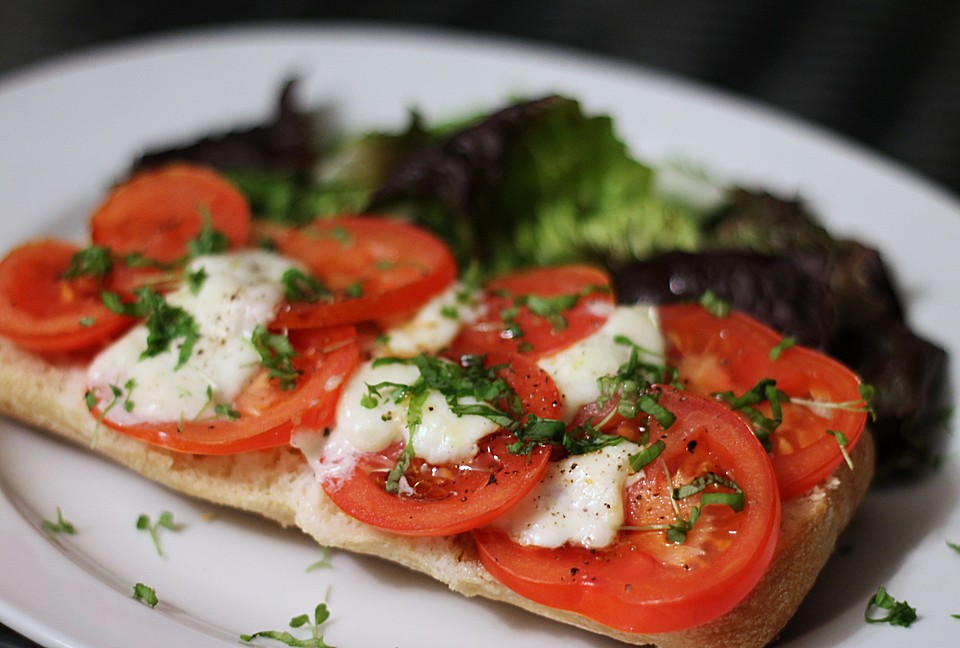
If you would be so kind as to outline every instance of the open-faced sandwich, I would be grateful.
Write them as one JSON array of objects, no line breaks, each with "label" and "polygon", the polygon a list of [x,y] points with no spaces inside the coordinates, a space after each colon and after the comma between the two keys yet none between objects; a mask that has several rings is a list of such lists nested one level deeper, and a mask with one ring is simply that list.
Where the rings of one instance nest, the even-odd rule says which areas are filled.
[{"label": "open-faced sandwich", "polygon": [[[227,136],[270,157],[265,166],[239,168],[219,158],[218,138],[143,158],[90,215],[89,241],[35,240],[9,251],[0,264],[0,408],[10,416],[77,442],[175,490],[301,528],[320,544],[381,557],[430,575],[465,595],[487,597],[633,644],[668,646],[763,646],[774,639],[806,595],[874,478],[875,446],[869,420],[876,384],[828,355],[856,328],[848,295],[837,281],[852,258],[878,264],[876,255],[859,244],[834,241],[797,206],[765,195],[698,189],[681,201],[617,144],[608,120],[583,117],[576,102],[557,97],[519,104],[451,132],[430,132],[415,119],[406,133],[358,139],[367,154],[377,139],[381,158],[355,156],[318,181],[308,130],[286,95],[276,124]],[[758,249],[719,245],[778,216],[789,237],[775,236]],[[848,292],[862,299],[886,292],[895,303],[878,306],[893,329],[899,309],[880,266],[873,265],[878,282]],[[552,178],[537,164],[568,148],[576,140],[590,164],[561,162]],[[279,166],[269,134],[303,130]],[[921,370],[936,378],[943,353],[896,327],[929,354]],[[922,390],[903,418],[921,417],[931,392]],[[792,286],[779,296],[788,307],[770,305],[770,286]],[[537,218],[502,219],[508,204]],[[577,210],[556,200],[563,193],[576,194]],[[575,130],[575,140],[557,138],[563,128]]]}]

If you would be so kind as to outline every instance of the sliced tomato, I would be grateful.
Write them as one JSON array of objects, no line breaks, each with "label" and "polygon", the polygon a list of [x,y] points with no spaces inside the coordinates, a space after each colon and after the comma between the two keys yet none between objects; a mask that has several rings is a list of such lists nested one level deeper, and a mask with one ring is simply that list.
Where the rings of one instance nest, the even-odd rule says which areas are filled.
[{"label": "sliced tomato", "polygon": [[[547,466],[550,452],[548,448],[540,446],[530,454],[512,454],[506,448],[513,438],[502,431],[482,439],[478,455],[469,462],[459,465],[432,466],[416,458],[405,473],[406,481],[414,487],[411,493],[391,494],[385,490],[386,475],[393,467],[402,448],[396,445],[381,453],[368,453],[361,456],[346,477],[326,478],[321,485],[335,504],[353,517],[370,525],[399,534],[419,536],[446,536],[464,532],[484,525],[516,504],[539,482]],[[521,358],[513,358],[500,370],[500,374],[520,397],[526,412],[543,417],[557,418],[559,411],[559,393],[547,374],[533,363]],[[487,361],[492,366],[500,365],[505,358],[490,357]]]},{"label": "sliced tomato", "polygon": [[280,327],[294,329],[385,319],[412,312],[452,284],[457,274],[456,261],[445,243],[431,233],[417,226],[391,218],[374,216],[344,216],[337,218],[317,221],[303,228],[284,230],[275,227],[270,234],[282,254],[301,262],[331,293],[329,298],[289,303],[279,314],[275,324]]},{"label": "sliced tomato", "polygon": [[[627,485],[624,495],[625,527],[609,547],[588,549],[570,545],[553,548],[518,545],[501,529],[490,526],[474,532],[481,561],[490,573],[509,588],[534,601],[555,608],[572,611],[610,627],[629,632],[648,633],[669,632],[705,623],[731,610],[752,590],[769,566],[779,533],[780,507],[775,477],[763,448],[746,424],[728,409],[709,399],[665,387],[659,402],[676,415],[677,421],[665,432],[652,421],[650,438],[664,440],[665,450]],[[673,501],[671,491],[711,471],[735,482],[744,492],[745,502],[739,513],[725,505],[706,505],[682,543],[667,540],[665,532],[654,527],[676,522],[675,504],[686,520],[694,506],[701,506],[700,494]]]},{"label": "sliced tomato", "polygon": [[[845,437],[848,452],[856,444],[865,426],[866,415],[858,377],[843,365],[814,350],[798,346],[784,347],[782,335],[740,312],[719,318],[697,305],[671,305],[660,308],[661,322],[666,335],[669,361],[677,367],[680,377],[691,391],[706,395],[729,391],[738,396],[750,390],[763,378],[776,380],[776,387],[788,395],[792,401],[782,405],[783,421],[770,438],[772,445],[771,456],[783,499],[798,496],[827,477],[844,460],[836,431]],[[764,404],[761,409],[769,417],[770,407]]]},{"label": "sliced tomato", "polygon": [[138,253],[151,260],[166,263],[182,259],[188,252],[188,243],[199,235],[206,225],[226,236],[232,249],[246,244],[250,232],[251,220],[249,206],[244,196],[229,182],[213,170],[204,167],[179,163],[140,173],[113,189],[91,218],[91,236],[94,244],[110,248],[117,256]]},{"label": "sliced tomato", "polygon": [[240,415],[234,418],[221,417],[199,420],[119,425],[102,414],[103,399],[90,412],[105,425],[124,434],[173,451],[200,454],[230,454],[258,450],[289,443],[292,430],[297,428],[322,429],[333,423],[338,396],[346,379],[359,360],[357,337],[352,326],[290,332],[289,339],[297,354],[293,360],[295,368],[300,372],[295,390],[284,390],[262,370],[231,406]]},{"label": "sliced tomato", "polygon": [[[586,337],[601,327],[611,312],[614,302],[609,276],[597,268],[579,265],[536,268],[496,277],[485,286],[484,314],[474,323],[464,328],[450,347],[457,353],[480,353],[499,352],[520,353],[536,357],[568,346]],[[553,309],[568,299],[574,301],[573,305],[559,310]],[[530,305],[530,297],[539,298],[542,310]]]},{"label": "sliced tomato", "polygon": [[131,324],[132,320],[112,312],[103,305],[101,298],[102,285],[100,279],[92,277],[63,278],[73,256],[81,248],[65,242],[49,239],[42,239],[15,248],[0,263],[0,334],[21,346],[38,351],[77,351],[95,348]]}]

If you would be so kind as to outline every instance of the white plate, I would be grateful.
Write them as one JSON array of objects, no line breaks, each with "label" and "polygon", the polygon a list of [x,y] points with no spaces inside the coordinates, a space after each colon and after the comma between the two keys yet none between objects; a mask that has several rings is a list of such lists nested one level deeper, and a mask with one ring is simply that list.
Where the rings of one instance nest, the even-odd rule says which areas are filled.
[{"label": "white plate", "polygon": [[[541,48],[451,34],[421,33],[333,25],[193,33],[90,52],[4,78],[0,84],[0,187],[4,213],[0,249],[39,233],[81,234],[88,211],[103,190],[144,147],[265,118],[282,79],[293,73],[304,77],[303,96],[311,105],[332,104],[346,128],[400,126],[413,106],[434,118],[498,106],[512,95],[562,92],[581,98],[588,110],[611,112],[622,134],[643,159],[692,159],[724,178],[802,195],[835,231],[856,235],[882,248],[910,299],[915,326],[960,357],[955,331],[960,309],[952,292],[960,261],[960,207],[953,198],[886,161],[785,116],[631,66]],[[236,645],[238,634],[285,627],[288,620],[326,599],[332,611],[325,638],[336,646],[604,646],[594,637],[499,605],[464,599],[427,579],[377,561],[336,554],[331,568],[307,572],[321,554],[303,536],[227,510],[208,520],[210,506],[175,495],[113,465],[10,422],[0,420],[0,620],[43,644],[92,647]],[[849,550],[836,557],[785,634],[784,647],[948,645],[960,627],[960,559],[944,542],[960,540],[955,439],[942,471],[920,485],[873,492],[842,543]],[[922,618],[910,629],[864,624],[862,609],[879,584],[917,607]],[[146,534],[133,528],[139,513],[155,515],[169,509],[184,530],[162,536],[166,557],[159,558]],[[39,530],[40,520],[53,517],[59,505],[80,533],[51,543]],[[131,600],[132,585],[139,581],[155,586],[162,603],[154,610]]]}]

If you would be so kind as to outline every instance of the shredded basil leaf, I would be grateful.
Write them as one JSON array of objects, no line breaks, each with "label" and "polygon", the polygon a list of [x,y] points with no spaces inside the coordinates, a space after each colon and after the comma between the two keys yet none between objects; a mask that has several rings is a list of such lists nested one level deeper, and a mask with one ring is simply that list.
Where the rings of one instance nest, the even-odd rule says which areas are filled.
[{"label": "shredded basil leaf", "polygon": [[769,358],[772,362],[778,360],[782,353],[786,350],[796,345],[798,340],[793,336],[787,335],[782,338],[774,347],[772,347],[769,353]]},{"label": "shredded basil leaf", "polygon": [[134,289],[135,302],[124,302],[117,294],[107,291],[102,292],[102,299],[107,308],[116,313],[128,316],[146,318],[145,325],[148,330],[147,347],[141,354],[141,358],[153,357],[166,351],[176,339],[182,339],[175,371],[184,365],[191,355],[193,347],[199,339],[199,327],[193,317],[184,309],[168,304],[164,298],[151,287],[147,286]]},{"label": "shredded basil leaf", "polygon": [[728,317],[732,309],[730,303],[718,297],[713,291],[708,290],[701,295],[698,303],[714,316],[720,318]]},{"label": "shredded basil leaf", "polygon": [[57,521],[53,522],[48,520],[43,520],[40,527],[48,534],[55,534],[76,535],[76,531],[75,526],[64,518],[60,507],[58,506],[56,510],[57,516]]},{"label": "shredded basil leaf", "polygon": [[113,258],[110,249],[102,246],[93,245],[77,251],[71,258],[67,268],[63,275],[64,280],[82,277],[90,277],[101,278],[112,272],[114,265]]},{"label": "shredded basil leaf", "polygon": [[639,472],[659,457],[665,448],[665,442],[662,440],[658,440],[639,452],[630,456],[629,461],[631,469],[635,472]]},{"label": "shredded basil leaf", "polygon": [[156,607],[159,602],[155,589],[138,582],[135,584],[133,592],[133,598],[143,603],[152,608]]},{"label": "shredded basil leaf", "polygon": [[301,639],[286,631],[277,631],[271,630],[261,631],[250,634],[241,634],[240,639],[247,644],[259,637],[275,640],[292,647],[327,648],[333,648],[324,642],[323,637],[320,633],[320,627],[328,620],[330,613],[325,603],[320,603],[314,610],[313,615],[303,614],[294,617],[288,622],[289,627],[296,629],[306,626],[310,627],[311,637],[306,639]]},{"label": "shredded basil leaf", "polygon": [[261,364],[268,370],[268,374],[271,379],[277,379],[281,390],[288,391],[296,388],[297,379],[301,372],[293,365],[293,359],[297,354],[287,336],[282,334],[272,334],[263,325],[257,325],[253,332],[251,340],[255,349],[260,356]]},{"label": "shredded basil leaf", "polygon": [[[710,472],[696,478],[689,483],[672,490],[672,500],[679,500],[696,495],[701,493],[700,504],[692,508],[688,518],[683,517],[675,506],[676,522],[666,528],[666,535],[669,542],[683,543],[699,518],[704,507],[711,505],[724,505],[739,513],[745,505],[745,497],[742,489],[736,482],[712,472]],[[702,492],[711,485],[717,485],[732,489],[733,492],[714,491],[708,492]]]},{"label": "shredded basil leaf", "polygon": [[[880,586],[872,597],[868,600],[864,614],[865,622],[870,623],[888,623],[895,626],[909,627],[917,618],[917,610],[910,606],[907,601],[898,601],[888,593],[884,587]],[[888,610],[887,614],[883,616],[871,616],[876,609]]]},{"label": "shredded basil leaf", "polygon": [[164,556],[159,537],[159,531],[161,528],[173,531],[179,530],[173,519],[173,515],[168,511],[163,511],[156,522],[152,522],[149,516],[145,514],[141,514],[136,521],[136,529],[148,532],[151,538],[159,556]]},{"label": "shredded basil leaf", "polygon": [[222,253],[228,250],[230,246],[230,242],[227,236],[222,232],[212,227],[212,219],[208,209],[204,205],[201,209],[203,217],[203,226],[197,237],[187,242],[188,258],[192,258],[203,255],[216,254]]},{"label": "shredded basil leaf", "polygon": [[[715,394],[732,409],[745,415],[751,423],[755,434],[768,452],[772,449],[770,437],[783,421],[781,403],[790,401],[790,396],[776,388],[776,381],[769,378],[763,378],[755,386],[743,394],[739,396],[730,391]],[[769,417],[764,414],[756,407],[766,402],[770,405],[771,413]]]},{"label": "shredded basil leaf", "polygon": [[285,289],[286,299],[291,302],[299,302],[314,303],[322,301],[328,301],[332,299],[332,294],[325,284],[316,278],[295,268],[290,268],[282,274],[281,281]]}]

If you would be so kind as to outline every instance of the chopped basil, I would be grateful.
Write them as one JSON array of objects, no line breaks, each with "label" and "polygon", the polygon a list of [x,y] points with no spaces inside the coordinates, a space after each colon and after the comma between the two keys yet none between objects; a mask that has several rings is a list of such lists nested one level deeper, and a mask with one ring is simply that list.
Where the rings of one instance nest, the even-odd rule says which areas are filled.
[{"label": "chopped basil", "polygon": [[665,442],[662,440],[658,440],[639,452],[630,456],[629,461],[631,468],[634,472],[638,472],[642,470],[660,456],[665,448]]},{"label": "chopped basil", "polygon": [[289,268],[282,276],[281,281],[285,289],[286,299],[291,302],[301,302],[314,303],[332,299],[332,293],[323,283],[314,277],[296,268]]},{"label": "chopped basil", "polygon": [[[672,489],[671,502],[674,510],[675,522],[623,528],[627,530],[636,531],[664,531],[669,542],[682,543],[686,541],[688,533],[693,529],[701,514],[703,508],[712,505],[724,505],[730,507],[735,513],[743,510],[746,500],[743,490],[735,481],[712,472],[708,472],[677,488]],[[700,503],[690,509],[689,517],[684,518],[678,505],[677,501],[700,494]],[[660,462],[666,475],[666,483],[673,483],[667,463],[661,457]],[[730,491],[715,491],[703,492],[711,486],[719,486],[730,489]],[[648,450],[655,447],[654,443]]]},{"label": "chopped basil", "polygon": [[796,345],[798,340],[793,336],[787,335],[782,338],[774,347],[772,347],[769,353],[769,358],[772,362],[778,360],[782,353],[786,350]]},{"label": "chopped basil", "polygon": [[261,364],[268,370],[270,379],[277,379],[281,390],[289,391],[296,388],[297,379],[301,372],[295,368],[293,362],[296,352],[286,335],[280,334],[272,334],[263,325],[257,325],[253,332],[251,340],[261,359]]},{"label": "chopped basil", "polygon": [[[739,396],[730,391],[715,394],[732,409],[745,415],[751,423],[755,434],[761,442],[766,450],[770,451],[772,447],[770,436],[779,426],[782,422],[782,412],[781,403],[791,400],[787,394],[776,388],[776,381],[769,378],[763,378],[755,386],[743,394]],[[763,414],[757,407],[765,402],[770,404],[771,412],[769,417]]]},{"label": "chopped basil", "polygon": [[554,331],[561,331],[566,329],[567,323],[563,313],[576,305],[580,298],[580,294],[569,294],[550,297],[543,297],[536,295],[531,294],[521,296],[515,299],[515,304],[519,306],[526,306],[532,314],[545,319],[549,322]]},{"label": "chopped basil", "polygon": [[40,527],[47,533],[51,535],[55,534],[76,535],[76,530],[74,525],[63,517],[60,507],[57,507],[56,511],[57,515],[57,521],[53,522],[48,520],[43,520]]},{"label": "chopped basil", "polygon": [[199,293],[208,276],[205,268],[201,266],[196,271],[188,273],[185,276],[186,283],[191,294],[195,296]]},{"label": "chopped basil", "polygon": [[102,293],[103,301],[107,308],[119,314],[135,317],[146,317],[145,325],[148,331],[147,347],[139,357],[144,358],[156,356],[166,351],[176,339],[182,339],[177,363],[173,370],[179,369],[189,358],[200,334],[198,325],[192,316],[182,308],[168,304],[163,296],[154,291],[152,287],[146,286],[133,290],[137,300],[133,302],[124,302],[117,294],[106,291]]},{"label": "chopped basil", "polygon": [[63,275],[64,280],[82,277],[91,277],[102,278],[111,272],[114,266],[113,258],[109,248],[93,245],[77,251],[71,258],[67,268]]},{"label": "chopped basil", "polygon": [[217,404],[214,408],[215,413],[219,418],[223,418],[232,421],[238,420],[241,416],[240,412],[234,409],[228,404]]},{"label": "chopped basil", "polygon": [[[404,403],[407,409],[407,425],[410,437],[406,446],[388,476],[386,489],[395,494],[399,489],[399,481],[415,455],[412,441],[413,433],[422,421],[422,406],[430,392],[438,392],[444,397],[452,412],[459,416],[474,415],[486,418],[499,426],[522,436],[521,426],[522,408],[519,398],[502,377],[497,376],[498,367],[487,367],[483,356],[465,355],[456,363],[424,354],[409,358],[387,357],[374,360],[373,367],[389,364],[405,364],[415,366],[419,372],[419,377],[410,384],[387,382],[367,385],[367,391],[360,401],[364,407],[373,408],[381,401],[389,400],[397,404]],[[462,402],[467,397],[478,402]],[[534,417],[526,425],[533,425]]]},{"label": "chopped basil", "polygon": [[[884,587],[880,586],[872,597],[868,601],[864,614],[865,622],[870,623],[888,623],[895,626],[909,627],[917,618],[916,609],[910,606],[907,601],[898,601],[888,593]],[[883,616],[871,616],[876,609],[887,610],[887,614]]]},{"label": "chopped basil", "polygon": [[728,316],[731,311],[731,307],[730,303],[720,298],[709,289],[700,296],[699,304],[716,317],[722,318]]},{"label": "chopped basil", "polygon": [[359,281],[351,284],[346,287],[344,292],[348,297],[353,298],[358,298],[364,296],[364,290],[362,285]]},{"label": "chopped basil", "polygon": [[158,553],[161,558],[164,554],[162,550],[159,538],[159,530],[162,528],[177,532],[178,527],[174,522],[172,513],[168,511],[163,511],[160,515],[156,523],[151,522],[150,518],[145,514],[141,514],[136,521],[136,529],[148,532]]},{"label": "chopped basil", "polygon": [[230,246],[230,242],[227,236],[222,232],[212,227],[212,220],[209,212],[205,207],[202,208],[203,216],[203,226],[197,237],[187,242],[188,258],[198,257],[197,256],[222,253],[228,250]]},{"label": "chopped basil", "polygon": [[304,614],[293,617],[288,624],[291,628],[297,629],[307,625],[311,631],[311,638],[301,639],[296,637],[288,631],[278,631],[270,630],[240,635],[241,641],[248,643],[259,637],[271,639],[292,647],[332,648],[325,643],[319,630],[321,625],[326,622],[330,615],[329,611],[325,603],[320,603],[315,609],[312,616]]},{"label": "chopped basil", "polygon": [[848,438],[842,432],[828,429],[826,433],[834,438],[837,442],[845,462],[850,470],[854,470],[854,465],[846,447],[849,442]]},{"label": "chopped basil", "polygon": [[[668,541],[683,543],[686,539],[688,532],[692,530],[702,511],[703,507],[710,505],[726,505],[736,512],[740,512],[746,503],[743,491],[736,482],[712,472],[709,472],[696,478],[689,483],[673,490],[672,496],[673,500],[679,500],[696,495],[701,493],[700,504],[692,508],[688,518],[684,519],[676,507],[677,522],[669,527],[666,531]],[[733,492],[716,491],[702,492],[711,485],[722,486],[733,490]]]},{"label": "chopped basil", "polygon": [[455,321],[459,319],[459,312],[455,306],[449,305],[445,305],[441,307],[440,312],[441,316],[447,319],[453,320]]},{"label": "chopped basil", "polygon": [[327,546],[322,546],[321,549],[322,554],[320,559],[309,565],[306,569],[307,573],[321,569],[332,567],[331,557],[333,552],[331,548]]},{"label": "chopped basil", "polygon": [[155,589],[138,582],[135,584],[133,592],[133,598],[152,608],[156,607],[159,602]]}]

